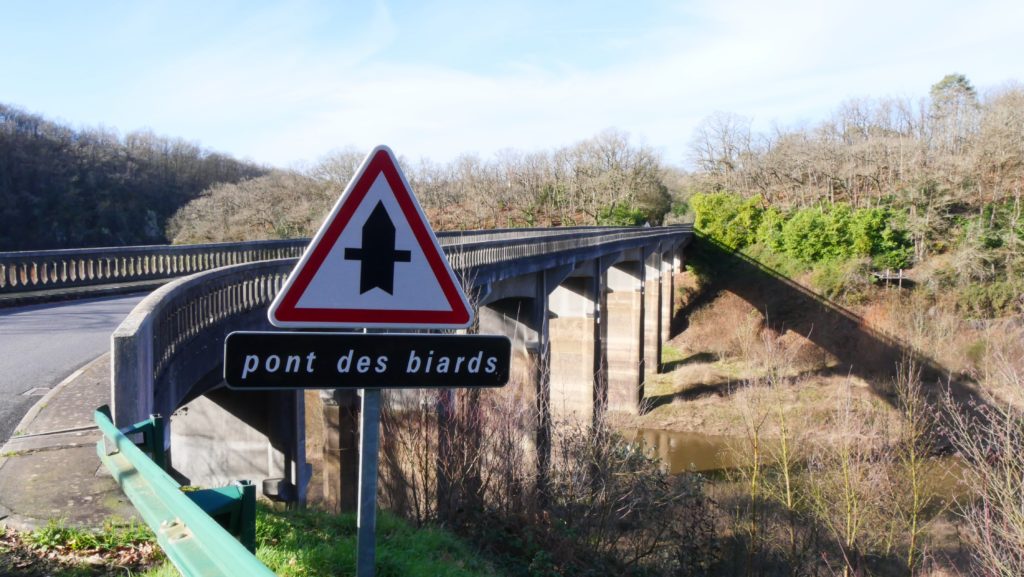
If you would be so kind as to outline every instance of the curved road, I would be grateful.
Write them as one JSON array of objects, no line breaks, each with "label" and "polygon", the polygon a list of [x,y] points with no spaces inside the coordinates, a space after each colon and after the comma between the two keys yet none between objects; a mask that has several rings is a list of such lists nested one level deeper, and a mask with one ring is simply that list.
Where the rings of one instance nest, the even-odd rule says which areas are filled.
[{"label": "curved road", "polygon": [[21,418],[46,392],[76,370],[110,349],[110,334],[146,294],[89,299],[66,302],[0,309],[0,446],[10,437]]}]

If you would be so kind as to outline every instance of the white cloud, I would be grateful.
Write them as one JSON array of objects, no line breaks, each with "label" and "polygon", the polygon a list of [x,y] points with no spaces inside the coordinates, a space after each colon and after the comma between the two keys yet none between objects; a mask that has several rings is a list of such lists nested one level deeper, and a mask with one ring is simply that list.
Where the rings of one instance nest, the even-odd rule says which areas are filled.
[{"label": "white cloud", "polygon": [[638,56],[629,63],[572,65],[552,55],[551,65],[531,59],[518,64],[514,54],[499,67],[469,70],[443,62],[415,65],[388,57],[389,49],[402,43],[403,30],[383,4],[378,4],[357,33],[326,45],[309,40],[310,23],[321,17],[315,4],[305,10],[280,8],[255,14],[223,38],[213,39],[144,74],[128,92],[136,104],[123,110],[126,126],[150,125],[159,132],[195,138],[211,148],[283,166],[317,157],[350,144],[365,148],[384,142],[406,157],[446,160],[469,150],[487,155],[504,148],[546,148],[580,140],[613,125],[663,149],[669,162],[682,162],[693,127],[705,116],[719,109],[754,117],[755,127],[818,120],[848,96],[924,95],[930,85],[949,72],[960,71],[982,86],[1021,76],[1016,60],[1024,49],[1014,24],[1024,20],[1023,3],[884,2],[850,3],[812,1],[773,3],[749,1],[688,3],[681,10],[688,20],[668,21],[627,43]]}]

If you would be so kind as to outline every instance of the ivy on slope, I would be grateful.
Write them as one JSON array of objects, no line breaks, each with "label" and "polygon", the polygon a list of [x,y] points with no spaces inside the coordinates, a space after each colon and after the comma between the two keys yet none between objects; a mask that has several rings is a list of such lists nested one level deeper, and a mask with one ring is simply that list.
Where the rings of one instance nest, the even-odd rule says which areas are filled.
[{"label": "ivy on slope", "polygon": [[695,228],[703,234],[733,249],[758,248],[793,260],[808,268],[823,264],[835,264],[858,258],[869,258],[873,267],[897,269],[909,266],[913,246],[905,229],[906,212],[890,208],[867,208],[855,209],[844,203],[829,204],[786,211],[764,206],[760,196],[745,198],[733,193],[719,192],[694,195],[689,201],[695,212]]}]

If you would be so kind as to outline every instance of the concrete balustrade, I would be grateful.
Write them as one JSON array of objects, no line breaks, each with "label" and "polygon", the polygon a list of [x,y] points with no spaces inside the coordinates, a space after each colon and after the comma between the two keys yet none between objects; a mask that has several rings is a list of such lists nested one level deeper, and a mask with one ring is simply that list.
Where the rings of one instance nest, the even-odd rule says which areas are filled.
[{"label": "concrete balustrade", "polygon": [[146,246],[38,251],[0,252],[0,294],[18,293],[170,278],[234,264],[300,256],[308,241],[300,239],[296,240],[164,246]]},{"label": "concrete balustrade", "polygon": [[[506,392],[531,408],[537,425],[534,443],[541,483],[549,462],[552,421],[564,418],[593,419],[605,410],[637,413],[642,409],[644,370],[657,371],[661,344],[673,313],[671,272],[681,266],[681,251],[693,235],[689,227],[626,228],[622,227],[584,227],[575,229],[461,232],[438,235],[439,241],[478,308],[477,330],[483,334],[506,334],[513,342],[512,382]],[[305,463],[303,402],[300,393],[267,394],[235,393],[222,389],[220,370],[224,336],[234,330],[267,329],[266,308],[294,265],[295,258],[214,268],[169,283],[146,298],[113,335],[112,383],[114,420],[120,426],[136,422],[152,413],[173,414],[167,442],[173,466],[194,484],[214,484],[228,478],[275,479],[273,492],[289,500],[302,500],[308,473]],[[144,262],[140,274],[218,266],[259,255],[255,253],[219,251],[190,253],[186,259],[157,255]],[[220,446],[215,452],[203,449],[215,440]]]},{"label": "concrete balustrade", "polygon": [[[0,252],[0,294],[18,293],[106,284],[171,278],[230,265],[267,260],[299,257],[308,243],[308,239],[294,239],[187,245],[164,245],[8,252]],[[555,229],[510,229],[444,232],[437,235],[440,245],[453,247],[474,243],[498,242],[477,248],[469,267],[499,258],[517,258],[528,255],[522,245],[510,247],[505,244],[509,238],[524,239],[543,237],[550,239],[561,236],[578,237],[589,234],[600,234],[613,228],[592,226]]]}]

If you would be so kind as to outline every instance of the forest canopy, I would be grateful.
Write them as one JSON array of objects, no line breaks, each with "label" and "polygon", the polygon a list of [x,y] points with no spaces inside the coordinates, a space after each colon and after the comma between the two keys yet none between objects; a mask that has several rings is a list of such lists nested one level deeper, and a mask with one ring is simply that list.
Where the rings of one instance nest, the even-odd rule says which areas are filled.
[{"label": "forest canopy", "polygon": [[[400,157],[399,162],[434,229],[441,230],[584,225],[620,225],[661,224],[669,216],[672,198],[669,183],[674,180],[657,152],[647,146],[632,143],[627,134],[612,129],[562,149],[528,152],[505,150],[489,160],[467,154],[443,165],[426,160],[415,163]],[[349,149],[329,156],[303,173],[278,171],[249,181],[214,186],[179,211],[170,222],[169,235],[175,243],[189,243],[312,236],[356,170],[366,152]]]},{"label": "forest canopy", "polygon": [[168,217],[202,191],[217,183],[236,182],[267,173],[265,168],[205,149],[184,140],[162,137],[146,131],[133,132],[123,136],[104,128],[74,129],[7,105],[0,105],[0,250],[25,250],[166,243],[165,228]]},{"label": "forest canopy", "polygon": [[[791,275],[803,270],[846,269],[857,275],[864,265],[877,269],[914,267],[931,261],[918,280],[931,284],[936,293],[957,295],[959,308],[971,316],[988,317],[1024,312],[1024,117],[1024,86],[1014,82],[981,95],[963,74],[950,74],[932,85],[928,98],[917,101],[894,98],[848,100],[825,121],[810,126],[755,133],[750,119],[722,112],[708,117],[696,131],[690,147],[695,171],[686,176],[687,203],[695,210],[697,230],[721,243],[756,256]],[[854,276],[836,281],[837,276],[817,274],[831,283],[815,287],[827,294],[841,294]]]}]

